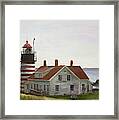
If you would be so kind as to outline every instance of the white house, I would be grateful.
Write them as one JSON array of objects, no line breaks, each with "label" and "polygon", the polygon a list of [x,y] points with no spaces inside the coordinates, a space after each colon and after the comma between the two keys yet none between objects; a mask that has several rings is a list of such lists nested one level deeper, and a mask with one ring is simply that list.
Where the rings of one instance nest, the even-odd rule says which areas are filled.
[{"label": "white house", "polygon": [[60,65],[58,65],[58,60],[55,60],[55,66],[48,66],[46,65],[46,61],[44,61],[44,65],[39,67],[35,72],[34,74],[29,77],[25,83],[24,90],[25,92],[30,93],[41,95],[69,95],[73,94],[78,95],[82,93],[85,93],[92,90],[92,87],[88,77],[81,67],[79,66],[73,66],[73,62],[71,59],[70,66]]}]

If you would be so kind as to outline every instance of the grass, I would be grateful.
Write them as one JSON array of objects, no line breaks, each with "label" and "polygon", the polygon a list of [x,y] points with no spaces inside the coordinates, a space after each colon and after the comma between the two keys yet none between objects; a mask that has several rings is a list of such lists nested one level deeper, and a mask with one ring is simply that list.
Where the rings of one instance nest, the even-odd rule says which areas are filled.
[{"label": "grass", "polygon": [[66,100],[70,99],[70,96],[68,95],[62,96],[64,95],[56,95],[52,96],[48,96],[56,99],[61,99]]},{"label": "grass", "polygon": [[30,95],[26,94],[28,95],[24,94],[20,94],[20,99],[23,100],[52,100],[56,98],[45,97],[47,96],[40,96]]},{"label": "grass", "polygon": [[50,97],[58,99],[71,100],[71,99],[78,100],[98,100],[99,98],[99,92],[95,92],[93,93],[87,93],[79,95],[74,98],[70,98],[72,97],[68,95],[63,96],[59,95],[60,96],[50,96]]},{"label": "grass", "polygon": [[[21,100],[71,100],[72,99],[71,96],[67,95],[63,96],[59,95],[60,96],[39,96],[31,95],[21,94],[20,97]],[[98,100],[99,98],[99,92],[95,92],[93,93],[87,93],[76,96],[75,100]]]},{"label": "grass", "polygon": [[92,100],[99,99],[99,92],[94,92],[96,93],[91,93],[81,94],[80,97],[79,95],[77,99],[82,100]]}]

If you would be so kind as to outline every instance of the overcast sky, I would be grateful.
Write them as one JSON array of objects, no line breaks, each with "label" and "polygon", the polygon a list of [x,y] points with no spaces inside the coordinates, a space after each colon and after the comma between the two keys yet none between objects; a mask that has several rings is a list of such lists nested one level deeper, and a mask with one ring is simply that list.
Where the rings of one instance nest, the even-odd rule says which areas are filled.
[{"label": "overcast sky", "polygon": [[33,38],[35,38],[35,50],[37,53],[37,58],[36,67],[40,67],[43,63],[43,59],[47,61],[47,65],[54,65],[54,60],[57,59],[59,60],[59,64],[65,65],[69,65],[70,64],[70,60],[73,60],[74,64],[74,65],[88,68],[89,67],[99,67],[99,21],[95,20],[38,20],[22,20],[20,23],[20,38],[21,42],[20,43],[20,47],[22,47],[27,39],[32,46],[33,42]]}]

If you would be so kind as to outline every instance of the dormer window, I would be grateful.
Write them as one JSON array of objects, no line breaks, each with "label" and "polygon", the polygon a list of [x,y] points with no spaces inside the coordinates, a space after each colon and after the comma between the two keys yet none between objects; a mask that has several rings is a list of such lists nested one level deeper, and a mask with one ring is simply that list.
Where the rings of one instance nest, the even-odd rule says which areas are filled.
[{"label": "dormer window", "polygon": [[36,72],[35,74],[35,78],[42,78],[43,77],[41,73]]}]

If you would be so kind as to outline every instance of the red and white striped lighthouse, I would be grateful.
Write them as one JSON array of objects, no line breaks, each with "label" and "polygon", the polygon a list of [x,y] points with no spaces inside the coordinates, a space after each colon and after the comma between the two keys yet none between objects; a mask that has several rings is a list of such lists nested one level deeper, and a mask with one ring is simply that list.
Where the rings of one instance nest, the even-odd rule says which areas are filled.
[{"label": "red and white striped lighthouse", "polygon": [[[36,52],[32,49],[32,47],[28,42],[27,40],[26,42],[22,48],[21,55],[21,81],[26,81],[28,77],[34,73],[35,72],[35,68],[36,56],[35,57]],[[34,46],[34,40],[33,42],[33,48]]]}]

